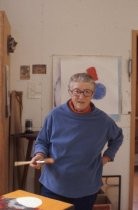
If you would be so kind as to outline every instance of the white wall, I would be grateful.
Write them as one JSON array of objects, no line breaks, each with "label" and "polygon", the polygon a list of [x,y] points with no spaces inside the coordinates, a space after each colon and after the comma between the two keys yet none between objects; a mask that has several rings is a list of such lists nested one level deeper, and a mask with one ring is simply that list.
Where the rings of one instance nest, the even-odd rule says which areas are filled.
[{"label": "white wall", "polygon": [[[44,117],[52,107],[52,55],[102,55],[121,56],[122,67],[120,76],[121,80],[122,93],[122,112],[119,124],[123,129],[124,133],[124,143],[117,155],[115,162],[105,167],[104,174],[122,174],[121,210],[128,210],[128,204],[129,188],[128,190],[129,178],[130,140],[130,117],[128,113],[130,110],[130,84],[127,73],[127,63],[128,59],[131,54],[131,31],[138,28],[138,0],[129,1],[131,0],[103,0],[105,1],[97,0],[31,0],[0,0],[0,6],[1,10],[5,10],[10,21],[12,29],[12,36],[14,36],[18,44],[14,54],[11,54],[11,89],[23,91],[23,127],[24,125],[24,119],[29,118],[33,119],[34,129],[38,129],[41,127]],[[31,80],[20,80],[20,65],[31,65],[34,64],[47,64],[47,74],[41,76],[31,75]],[[41,99],[27,99],[27,86],[30,81],[41,82],[42,84],[42,95]]]}]

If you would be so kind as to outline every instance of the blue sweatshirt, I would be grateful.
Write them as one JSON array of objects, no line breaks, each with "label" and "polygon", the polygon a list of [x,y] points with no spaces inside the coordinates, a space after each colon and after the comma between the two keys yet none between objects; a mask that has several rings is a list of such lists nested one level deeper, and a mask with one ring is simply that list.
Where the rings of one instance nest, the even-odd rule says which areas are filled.
[{"label": "blue sweatshirt", "polygon": [[[45,165],[42,171],[39,181],[46,187],[53,192],[62,196],[74,198],[81,197],[93,194],[97,192],[100,188],[102,184],[102,179],[101,181],[103,167],[102,162],[102,155],[105,155],[109,157],[113,160],[117,151],[122,143],[123,139],[122,129],[118,127],[112,119],[105,113],[99,109],[95,107],[92,112],[81,114],[75,113],[69,109],[67,102],[61,106],[57,107],[51,111],[45,120],[43,127],[40,132],[36,140],[35,145],[35,154],[39,152],[43,153],[47,156],[55,159],[55,163],[51,165]],[[107,149],[103,152],[103,147],[107,144]]]}]

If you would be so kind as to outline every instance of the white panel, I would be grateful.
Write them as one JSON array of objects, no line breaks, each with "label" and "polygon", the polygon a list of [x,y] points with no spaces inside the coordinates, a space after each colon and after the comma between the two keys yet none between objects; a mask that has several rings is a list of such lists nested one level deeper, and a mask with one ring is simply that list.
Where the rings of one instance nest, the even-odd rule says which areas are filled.
[{"label": "white panel", "polygon": [[[80,72],[86,72],[86,69],[92,66],[96,68],[97,76],[98,74],[98,80],[96,81],[97,85],[99,83],[103,84],[106,88],[106,94],[104,98],[100,100],[96,100],[92,99],[95,105],[99,108],[100,108],[109,114],[120,114],[121,110],[120,91],[120,86],[119,75],[121,72],[120,65],[120,58],[118,57],[106,56],[80,56],[64,57],[64,56],[59,59],[59,62],[56,66],[55,62],[53,65],[54,69],[54,76],[57,80],[56,81],[54,77],[54,90],[55,100],[57,100],[58,101],[54,101],[56,105],[59,105],[59,103],[63,103],[68,100],[69,96],[68,91],[68,87],[67,87],[69,79],[73,74]],[[59,99],[61,96],[61,102]],[[57,59],[56,62],[57,64]]]}]

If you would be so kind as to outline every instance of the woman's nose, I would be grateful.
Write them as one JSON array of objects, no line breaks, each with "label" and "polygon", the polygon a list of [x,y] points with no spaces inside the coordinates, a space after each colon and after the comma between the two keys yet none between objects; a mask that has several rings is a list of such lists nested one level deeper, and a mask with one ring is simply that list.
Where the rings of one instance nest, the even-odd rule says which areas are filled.
[{"label": "woman's nose", "polygon": [[85,97],[83,92],[82,91],[79,95],[79,98],[84,98]]}]

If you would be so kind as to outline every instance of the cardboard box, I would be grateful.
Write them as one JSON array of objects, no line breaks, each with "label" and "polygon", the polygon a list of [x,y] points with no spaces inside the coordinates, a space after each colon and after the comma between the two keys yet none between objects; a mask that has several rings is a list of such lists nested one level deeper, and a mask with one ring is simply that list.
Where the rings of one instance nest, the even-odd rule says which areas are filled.
[{"label": "cardboard box", "polygon": [[93,210],[111,210],[111,208],[112,206],[110,201],[108,197],[104,194],[98,194],[96,201],[94,205]]}]

